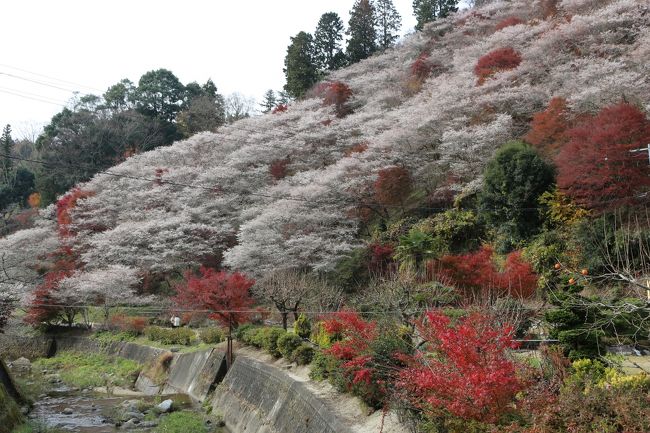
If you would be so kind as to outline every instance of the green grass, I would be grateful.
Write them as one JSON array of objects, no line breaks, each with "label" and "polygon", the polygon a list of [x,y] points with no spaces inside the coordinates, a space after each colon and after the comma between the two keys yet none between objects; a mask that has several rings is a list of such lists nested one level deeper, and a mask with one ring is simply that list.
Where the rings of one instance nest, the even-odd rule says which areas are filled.
[{"label": "green grass", "polygon": [[135,361],[98,354],[75,352],[62,352],[55,357],[47,359],[39,359],[34,364],[36,368],[54,370],[59,373],[62,380],[70,385],[82,388],[104,386],[108,383],[115,386],[131,387],[137,378],[142,366]]},{"label": "green grass", "polygon": [[209,433],[204,420],[201,415],[187,411],[181,411],[172,413],[162,419],[159,425],[154,432],[157,433]]}]

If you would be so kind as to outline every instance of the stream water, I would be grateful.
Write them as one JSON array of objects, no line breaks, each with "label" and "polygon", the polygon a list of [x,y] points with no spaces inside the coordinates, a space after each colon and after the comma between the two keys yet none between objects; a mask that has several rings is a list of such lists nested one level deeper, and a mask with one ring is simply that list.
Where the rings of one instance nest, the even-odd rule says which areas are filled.
[{"label": "stream water", "polygon": [[[92,392],[81,392],[64,387],[60,387],[49,391],[46,396],[41,396],[34,406],[28,417],[40,425],[50,428],[66,431],[84,433],[112,433],[120,430],[115,425],[114,417],[116,413],[116,409],[121,407],[124,402],[134,399],[134,397],[115,397]],[[133,431],[148,432],[152,431],[154,426],[139,426]]]},{"label": "stream water", "polygon": [[[48,428],[53,428],[75,432],[109,433],[118,431],[117,427],[106,417],[105,412],[123,403],[124,398],[111,398],[89,395],[60,395],[46,397],[37,402],[29,416]],[[72,409],[71,414],[65,414],[64,409]]]}]

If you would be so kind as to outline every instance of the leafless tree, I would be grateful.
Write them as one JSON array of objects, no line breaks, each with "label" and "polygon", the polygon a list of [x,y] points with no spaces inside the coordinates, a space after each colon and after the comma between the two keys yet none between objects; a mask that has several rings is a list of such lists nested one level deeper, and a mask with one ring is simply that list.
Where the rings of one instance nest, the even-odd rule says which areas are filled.
[{"label": "leafless tree", "polygon": [[428,309],[450,304],[456,299],[453,289],[438,282],[425,282],[414,272],[399,272],[395,271],[382,275],[375,275],[364,294],[362,302],[372,305],[374,309],[388,313],[407,326],[412,326],[415,318]]},{"label": "leafless tree", "polygon": [[[599,240],[595,247],[604,261],[604,269],[600,272],[592,274],[586,269],[567,269],[576,275],[581,275],[574,282],[583,284],[586,291],[595,291],[599,296],[583,296],[579,294],[571,295],[563,304],[581,311],[590,311],[595,320],[584,331],[589,332],[607,330],[620,343],[631,340],[636,343],[639,339],[647,339],[650,331],[650,267],[650,240],[648,229],[650,225],[650,218],[646,209],[645,214],[636,214],[624,219],[619,213],[609,217],[612,222],[603,224],[601,228],[594,230],[594,238]],[[556,297],[560,294],[551,288],[550,295]],[[603,233],[595,232],[602,229]]]},{"label": "leafless tree", "polygon": [[245,118],[250,117],[254,112],[255,108],[255,104],[254,100],[239,93],[235,92],[226,97],[225,102],[225,108],[226,120],[230,123]]},{"label": "leafless tree", "polygon": [[253,289],[253,292],[259,299],[271,301],[282,317],[282,327],[287,330],[287,325],[290,313],[294,315],[294,319],[298,319],[298,312],[308,296],[314,292],[315,280],[307,274],[294,269],[285,269],[273,272],[258,282]]}]

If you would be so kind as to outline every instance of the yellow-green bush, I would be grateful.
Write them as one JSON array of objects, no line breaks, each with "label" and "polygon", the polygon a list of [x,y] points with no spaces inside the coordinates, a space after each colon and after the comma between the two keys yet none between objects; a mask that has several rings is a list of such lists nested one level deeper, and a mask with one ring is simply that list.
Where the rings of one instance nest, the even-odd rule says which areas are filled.
[{"label": "yellow-green bush", "polygon": [[310,319],[305,315],[301,313],[298,318],[294,323],[294,333],[302,338],[309,338],[312,330],[312,324]]},{"label": "yellow-green bush", "polygon": [[312,330],[311,338],[309,339],[322,348],[329,348],[335,340],[332,337],[323,327],[323,322],[317,322]]}]

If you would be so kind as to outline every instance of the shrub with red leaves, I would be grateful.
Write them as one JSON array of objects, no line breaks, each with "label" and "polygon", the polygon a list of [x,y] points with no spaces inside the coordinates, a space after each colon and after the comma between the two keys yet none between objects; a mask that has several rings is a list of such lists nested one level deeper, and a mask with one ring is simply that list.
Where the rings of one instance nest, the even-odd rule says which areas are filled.
[{"label": "shrub with red leaves", "polygon": [[517,17],[513,16],[506,18],[501,21],[496,25],[495,30],[499,31],[507,27],[513,26],[526,23],[523,20]]},{"label": "shrub with red leaves", "polygon": [[520,251],[511,252],[507,257],[502,272],[498,271],[492,259],[493,253],[492,247],[484,246],[479,251],[463,255],[447,255],[430,264],[431,274],[440,279],[462,289],[469,295],[478,292],[491,292],[498,295],[507,295],[518,298],[530,298],[535,294],[538,277],[534,272],[531,265],[523,260]]},{"label": "shrub with red leaves", "polygon": [[273,114],[277,114],[285,112],[288,110],[288,105],[284,104],[281,104],[277,106],[270,112]]},{"label": "shrub with red leaves", "polygon": [[394,264],[393,257],[395,250],[394,246],[387,244],[380,244],[376,243],[369,246],[370,252],[370,259],[368,265],[370,273],[376,275],[382,275],[389,271],[392,264]]},{"label": "shrub with red leaves", "polygon": [[410,352],[405,341],[393,330],[380,332],[375,322],[362,319],[356,312],[342,311],[323,323],[323,329],[334,339],[338,340],[326,352],[340,362],[340,369],[345,386],[367,404],[372,407],[379,408],[386,404],[386,399],[393,385],[396,371],[403,366],[402,358],[406,357]]},{"label": "shrub with red leaves", "polygon": [[423,53],[417,58],[411,66],[411,75],[420,81],[424,81],[430,75],[433,68],[429,60],[429,56],[427,53]]},{"label": "shrub with red leaves", "polygon": [[347,104],[353,93],[349,86],[339,81],[329,83],[324,92],[323,99],[323,105],[334,105],[337,117],[343,117],[352,112],[351,108]]},{"label": "shrub with red leaves", "polygon": [[650,141],[650,122],[645,113],[635,106],[627,103],[622,103],[602,109],[597,115],[587,119],[567,133],[570,138],[555,160],[558,170],[557,183],[560,190],[581,205],[591,209],[604,210],[610,209],[623,205],[633,205],[640,201],[641,195],[650,190],[650,169],[647,152],[631,152],[637,149],[645,149]]},{"label": "shrub with red leaves", "polygon": [[174,300],[179,307],[193,308],[210,311],[208,317],[225,325],[235,327],[249,319],[249,311],[253,303],[249,290],[254,285],[255,281],[240,273],[232,273],[201,267],[199,277],[188,271],[185,275],[185,281],[176,287],[177,295]]},{"label": "shrub with red leaves", "polygon": [[485,55],[479,59],[474,69],[474,73],[478,78],[478,85],[482,84],[489,78],[498,72],[510,70],[517,68],[522,61],[522,57],[517,51],[510,47],[497,49]]},{"label": "shrub with red leaves", "polygon": [[560,97],[555,97],[550,100],[546,110],[534,114],[531,124],[530,130],[523,138],[527,142],[539,149],[544,155],[551,157],[555,157],[568,140],[567,131],[571,128],[573,121],[573,117],[565,99]]},{"label": "shrub with red leaves", "polygon": [[275,180],[279,180],[285,178],[289,172],[287,168],[289,163],[289,158],[285,158],[283,159],[278,159],[271,162],[269,169],[270,174]]},{"label": "shrub with red leaves", "polygon": [[425,346],[408,361],[408,366],[401,371],[396,386],[405,399],[431,417],[446,416],[445,412],[461,418],[487,422],[496,422],[504,414],[508,412],[516,394],[524,388],[517,376],[516,366],[508,355],[508,350],[516,347],[516,343],[512,340],[510,327],[497,327],[493,318],[479,313],[473,313],[453,325],[448,317],[438,311],[430,311],[415,325],[425,342]]},{"label": "shrub with red leaves", "polygon": [[345,151],[345,156],[348,157],[356,153],[361,153],[365,152],[368,148],[368,143],[366,142],[362,142],[354,145]]},{"label": "shrub with red leaves", "polygon": [[405,198],[410,194],[412,187],[412,180],[409,171],[403,167],[396,166],[382,169],[378,172],[378,177],[374,184],[375,197],[380,204],[388,206],[402,204]]}]

